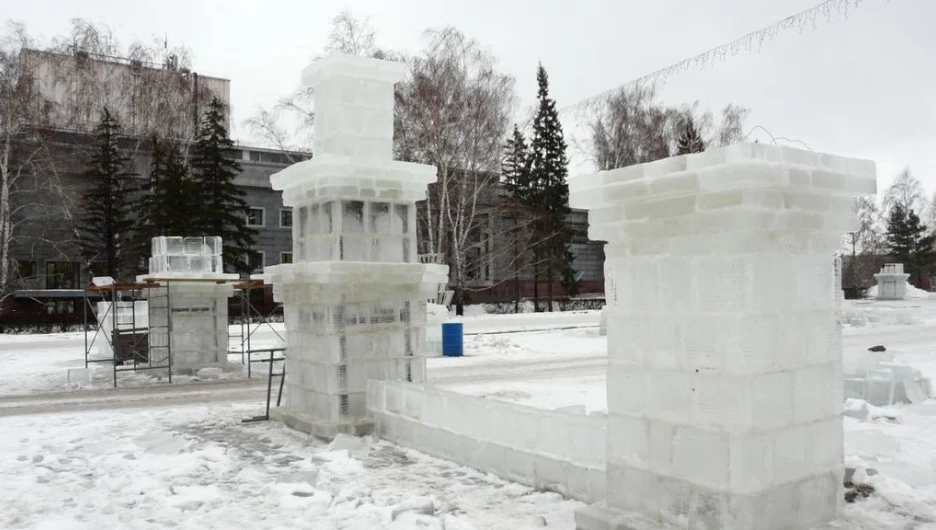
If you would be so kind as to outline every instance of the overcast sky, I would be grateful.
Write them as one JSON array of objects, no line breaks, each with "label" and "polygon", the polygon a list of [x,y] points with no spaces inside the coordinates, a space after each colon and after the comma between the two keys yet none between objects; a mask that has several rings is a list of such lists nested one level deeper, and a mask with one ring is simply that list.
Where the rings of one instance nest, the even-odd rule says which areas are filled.
[{"label": "overcast sky", "polygon": [[[535,66],[541,60],[550,74],[552,92],[560,108],[720,44],[816,4],[819,0],[444,0],[252,1],[164,0],[160,2],[133,0],[5,0],[0,16],[24,22],[32,33],[48,38],[68,31],[70,18],[80,17],[109,25],[124,44],[167,34],[171,44],[183,44],[192,51],[196,72],[231,79],[235,139],[247,143],[250,135],[242,123],[260,106],[268,106],[297,87],[300,71],[325,44],[330,19],[345,6],[358,16],[369,16],[381,47],[412,52],[418,51],[426,27],[452,24],[488,47],[515,78],[522,107],[531,104],[535,94]],[[666,103],[700,102],[715,109],[731,101],[751,108],[746,129],[761,125],[774,136],[799,140],[816,150],[877,160],[880,188],[885,187],[903,166],[909,165],[931,194],[936,182],[936,0],[864,0],[846,19],[838,15],[815,30],[785,33],[765,43],[759,54],[743,53],[724,62],[685,72],[668,80],[660,96]],[[750,138],[771,141],[760,129]]]}]

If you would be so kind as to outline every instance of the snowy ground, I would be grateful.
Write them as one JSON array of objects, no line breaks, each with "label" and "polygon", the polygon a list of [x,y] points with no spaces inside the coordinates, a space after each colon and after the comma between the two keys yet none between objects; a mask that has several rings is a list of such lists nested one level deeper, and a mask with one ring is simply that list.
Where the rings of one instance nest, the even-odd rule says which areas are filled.
[{"label": "snowy ground", "polygon": [[271,422],[242,424],[240,419],[256,412],[254,405],[197,405],[166,409],[89,412],[76,415],[36,415],[2,419],[3,442],[0,446],[0,528],[37,530],[205,528],[298,529],[485,529],[572,528],[573,511],[580,503],[564,500],[558,494],[539,492],[386,443],[371,441],[334,448]]},{"label": "snowy ground", "polygon": [[[377,441],[364,457],[352,458],[270,423],[241,425],[240,418],[260,413],[256,391],[239,395],[230,388],[232,405],[180,405],[174,408],[0,417],[4,443],[0,445],[0,528],[160,528],[184,515],[185,527],[326,528],[526,528],[548,523],[549,527],[570,528],[575,504],[542,494]],[[472,315],[465,318],[465,358],[429,358],[429,382],[452,390],[545,408],[579,406],[594,414],[606,410],[605,387],[606,340],[597,334],[598,311],[560,314]],[[873,478],[879,495],[848,507],[843,528],[922,529],[936,526],[936,400],[919,405],[893,407],[900,421],[845,419],[847,464],[875,468],[881,473]],[[936,378],[936,299],[899,302],[847,302],[843,311],[845,356],[881,344],[932,379]],[[0,404],[43,392],[67,390],[66,370],[83,366],[83,335],[77,334],[31,336],[0,335]],[[393,507],[405,500],[418,505],[425,496],[432,497],[434,516],[403,515],[393,520]],[[279,341],[268,327],[254,334],[254,345],[277,346]]]}]

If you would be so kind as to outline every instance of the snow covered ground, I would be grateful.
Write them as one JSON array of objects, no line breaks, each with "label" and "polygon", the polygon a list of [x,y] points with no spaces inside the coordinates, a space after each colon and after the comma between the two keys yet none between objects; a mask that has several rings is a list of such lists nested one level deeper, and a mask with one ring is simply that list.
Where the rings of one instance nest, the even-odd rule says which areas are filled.
[{"label": "snow covered ground", "polygon": [[556,493],[539,492],[386,443],[372,440],[338,440],[333,447],[270,422],[241,424],[241,418],[257,413],[255,405],[225,405],[91,412],[72,415],[43,414],[2,419],[3,441],[0,445],[0,528],[48,530],[151,529],[175,528],[196,529],[341,529],[484,529],[571,528],[576,502],[563,499]]},{"label": "snow covered ground", "polygon": [[[185,528],[492,528],[571,527],[575,504],[548,493],[539,493],[378,441],[347,454],[271,423],[241,424],[240,419],[261,412],[257,391],[239,394],[231,390],[231,403],[2,417],[3,442],[0,446],[0,528],[160,528],[183,520]],[[429,382],[452,390],[545,408],[578,407],[599,415],[606,409],[605,388],[606,340],[597,333],[598,311],[557,314],[475,315],[465,317],[465,358],[429,358]],[[844,528],[918,529],[936,527],[936,401],[894,408],[887,415],[899,420],[845,418],[847,464],[874,468],[881,473],[870,478],[879,491],[877,496],[848,506]],[[843,313],[845,356],[881,344],[932,379],[936,377],[936,299],[919,299],[902,302],[846,302]],[[82,334],[0,335],[0,402],[43,392],[67,390],[67,369],[84,367]],[[278,346],[279,340],[269,328],[261,328],[254,336],[253,345]],[[408,512],[393,518],[401,503],[431,515]]]}]

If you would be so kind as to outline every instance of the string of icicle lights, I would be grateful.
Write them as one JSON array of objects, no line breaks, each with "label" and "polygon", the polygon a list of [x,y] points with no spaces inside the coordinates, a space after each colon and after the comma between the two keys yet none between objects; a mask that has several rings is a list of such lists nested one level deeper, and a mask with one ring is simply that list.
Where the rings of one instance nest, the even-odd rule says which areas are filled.
[{"label": "string of icicle lights", "polygon": [[758,53],[766,41],[772,39],[782,32],[793,30],[801,32],[809,28],[816,29],[823,17],[828,24],[836,14],[847,18],[849,12],[869,0],[825,0],[817,5],[799,12],[734,40],[716,47],[603,92],[561,109],[560,112],[577,111],[584,110],[596,103],[629,87],[646,84],[655,84],[673,75],[694,67],[699,68],[722,62],[743,52]]}]

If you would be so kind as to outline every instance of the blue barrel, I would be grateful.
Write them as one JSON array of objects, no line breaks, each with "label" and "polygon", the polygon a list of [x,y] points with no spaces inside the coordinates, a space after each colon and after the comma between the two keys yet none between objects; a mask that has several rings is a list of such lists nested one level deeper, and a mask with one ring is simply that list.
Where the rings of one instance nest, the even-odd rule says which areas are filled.
[{"label": "blue barrel", "polygon": [[463,355],[463,324],[459,322],[442,323],[442,350],[443,356],[452,357],[459,357]]}]

